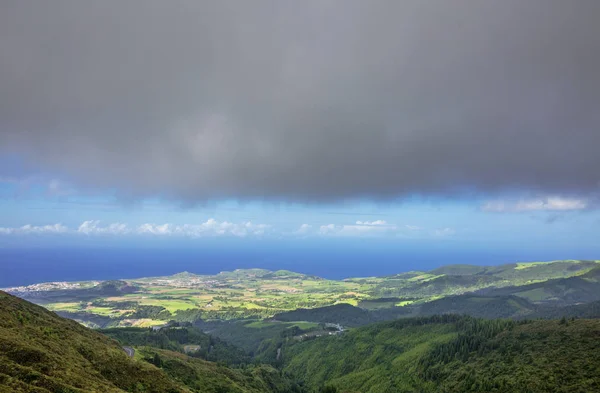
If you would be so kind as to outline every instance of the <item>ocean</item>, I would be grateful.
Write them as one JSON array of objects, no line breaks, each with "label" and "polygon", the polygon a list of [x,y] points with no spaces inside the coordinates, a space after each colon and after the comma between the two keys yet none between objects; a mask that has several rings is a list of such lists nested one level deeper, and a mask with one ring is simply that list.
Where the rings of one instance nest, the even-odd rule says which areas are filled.
[{"label": "ocean", "polygon": [[351,277],[384,276],[412,270],[428,270],[444,265],[461,263],[481,265],[492,265],[522,261],[533,261],[575,258],[586,259],[599,258],[592,255],[576,255],[546,251],[470,250],[445,249],[426,247],[422,249],[410,249],[388,245],[342,244],[293,245],[277,243],[252,245],[244,244],[231,247],[219,244],[213,246],[180,248],[176,247],[149,248],[145,247],[132,248],[116,247],[81,248],[0,248],[0,288],[10,287],[50,281],[75,281],[149,277],[173,274],[184,271],[200,274],[210,274],[244,268],[262,268],[272,270],[285,269],[332,279],[341,279]]}]

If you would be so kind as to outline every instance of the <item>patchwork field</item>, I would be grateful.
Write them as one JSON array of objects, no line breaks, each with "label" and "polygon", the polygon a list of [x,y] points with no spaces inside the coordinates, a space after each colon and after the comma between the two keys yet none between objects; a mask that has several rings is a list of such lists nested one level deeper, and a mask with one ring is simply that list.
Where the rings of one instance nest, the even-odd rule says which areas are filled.
[{"label": "patchwork field", "polygon": [[[394,310],[395,315],[416,315],[424,304],[469,293],[485,296],[515,296],[533,304],[559,304],[564,305],[600,300],[600,290],[594,290],[598,284],[599,262],[595,261],[568,260],[564,261],[521,263],[494,266],[450,265],[427,272],[407,272],[385,277],[354,278],[343,280],[330,280],[284,270],[274,272],[261,269],[249,269],[204,276],[185,272],[171,276],[96,282],[38,284],[26,287],[8,288],[8,292],[32,301],[60,314],[95,327],[126,326],[153,326],[165,324],[172,320],[178,321],[254,319],[247,327],[260,327],[271,322],[263,321],[278,314],[299,309],[312,309],[341,304],[348,304],[373,313]],[[477,301],[470,297],[464,304],[471,308],[476,307]],[[453,300],[452,310],[462,310]],[[521,308],[534,310],[526,305]]]}]

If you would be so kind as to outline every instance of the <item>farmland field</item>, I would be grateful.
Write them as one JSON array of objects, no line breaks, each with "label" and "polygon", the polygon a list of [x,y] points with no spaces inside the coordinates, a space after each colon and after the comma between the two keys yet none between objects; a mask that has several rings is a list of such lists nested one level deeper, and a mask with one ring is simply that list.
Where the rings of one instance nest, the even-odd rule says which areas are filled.
[{"label": "farmland field", "polygon": [[[170,321],[219,321],[239,319],[254,319],[246,328],[258,328],[272,324],[268,320],[279,314],[300,309],[310,309],[343,304],[352,305],[379,315],[392,309],[394,316],[409,316],[418,314],[422,305],[441,301],[446,298],[471,293],[501,292],[502,296],[513,295],[533,304],[549,304],[558,301],[565,305],[565,298],[558,292],[563,291],[574,305],[578,300],[577,289],[582,286],[595,285],[597,278],[592,274],[598,271],[599,261],[569,261],[522,263],[488,267],[464,265],[452,265],[425,272],[407,272],[385,277],[354,278],[343,280],[330,280],[284,270],[242,269],[208,276],[198,275],[185,272],[170,276],[96,282],[38,284],[27,287],[9,288],[8,291],[39,304],[62,315],[96,327],[151,326],[166,324]],[[585,287],[585,301],[592,300],[594,289]],[[471,298],[463,304],[473,307],[483,303]],[[297,321],[297,327],[306,328],[313,322]],[[564,279],[572,280],[576,288],[569,288],[570,283],[556,282]],[[533,310],[533,306],[520,306],[519,310]]]}]

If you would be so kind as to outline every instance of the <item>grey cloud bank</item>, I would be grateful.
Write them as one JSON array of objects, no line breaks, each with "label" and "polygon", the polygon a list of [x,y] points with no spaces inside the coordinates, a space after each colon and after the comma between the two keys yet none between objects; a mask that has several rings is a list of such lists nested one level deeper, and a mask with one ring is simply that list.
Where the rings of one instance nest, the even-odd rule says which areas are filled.
[{"label": "grey cloud bank", "polygon": [[[15,156],[31,171],[50,172],[79,186],[100,190],[109,188],[134,197],[159,195],[190,202],[224,198],[325,202],[351,198],[392,199],[415,194],[442,197],[468,192],[491,194],[520,191],[551,195],[596,195],[600,182],[600,75],[600,4],[597,0],[411,1],[231,1],[213,2],[113,1],[91,2],[58,0],[50,2],[5,1],[0,13],[0,154]],[[11,166],[3,165],[0,176],[14,176]]]}]

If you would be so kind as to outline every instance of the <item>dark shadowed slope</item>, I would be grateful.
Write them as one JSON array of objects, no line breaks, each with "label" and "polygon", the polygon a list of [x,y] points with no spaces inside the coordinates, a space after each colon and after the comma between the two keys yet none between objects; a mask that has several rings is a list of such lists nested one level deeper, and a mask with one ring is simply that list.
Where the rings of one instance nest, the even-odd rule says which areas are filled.
[{"label": "dark shadowed slope", "polygon": [[535,303],[543,304],[568,305],[598,301],[600,300],[600,268],[595,268],[583,274],[566,278],[554,279],[543,282],[520,286],[513,286],[501,288],[488,288],[479,290],[478,293],[488,296],[506,296],[513,295],[521,297]]},{"label": "dark shadowed slope", "polygon": [[451,296],[425,303],[418,308],[418,315],[425,315],[454,314],[465,314],[475,317],[492,319],[495,318],[518,318],[528,316],[537,310],[537,306],[525,299],[515,296],[508,296],[488,297],[469,294],[463,295]]}]

